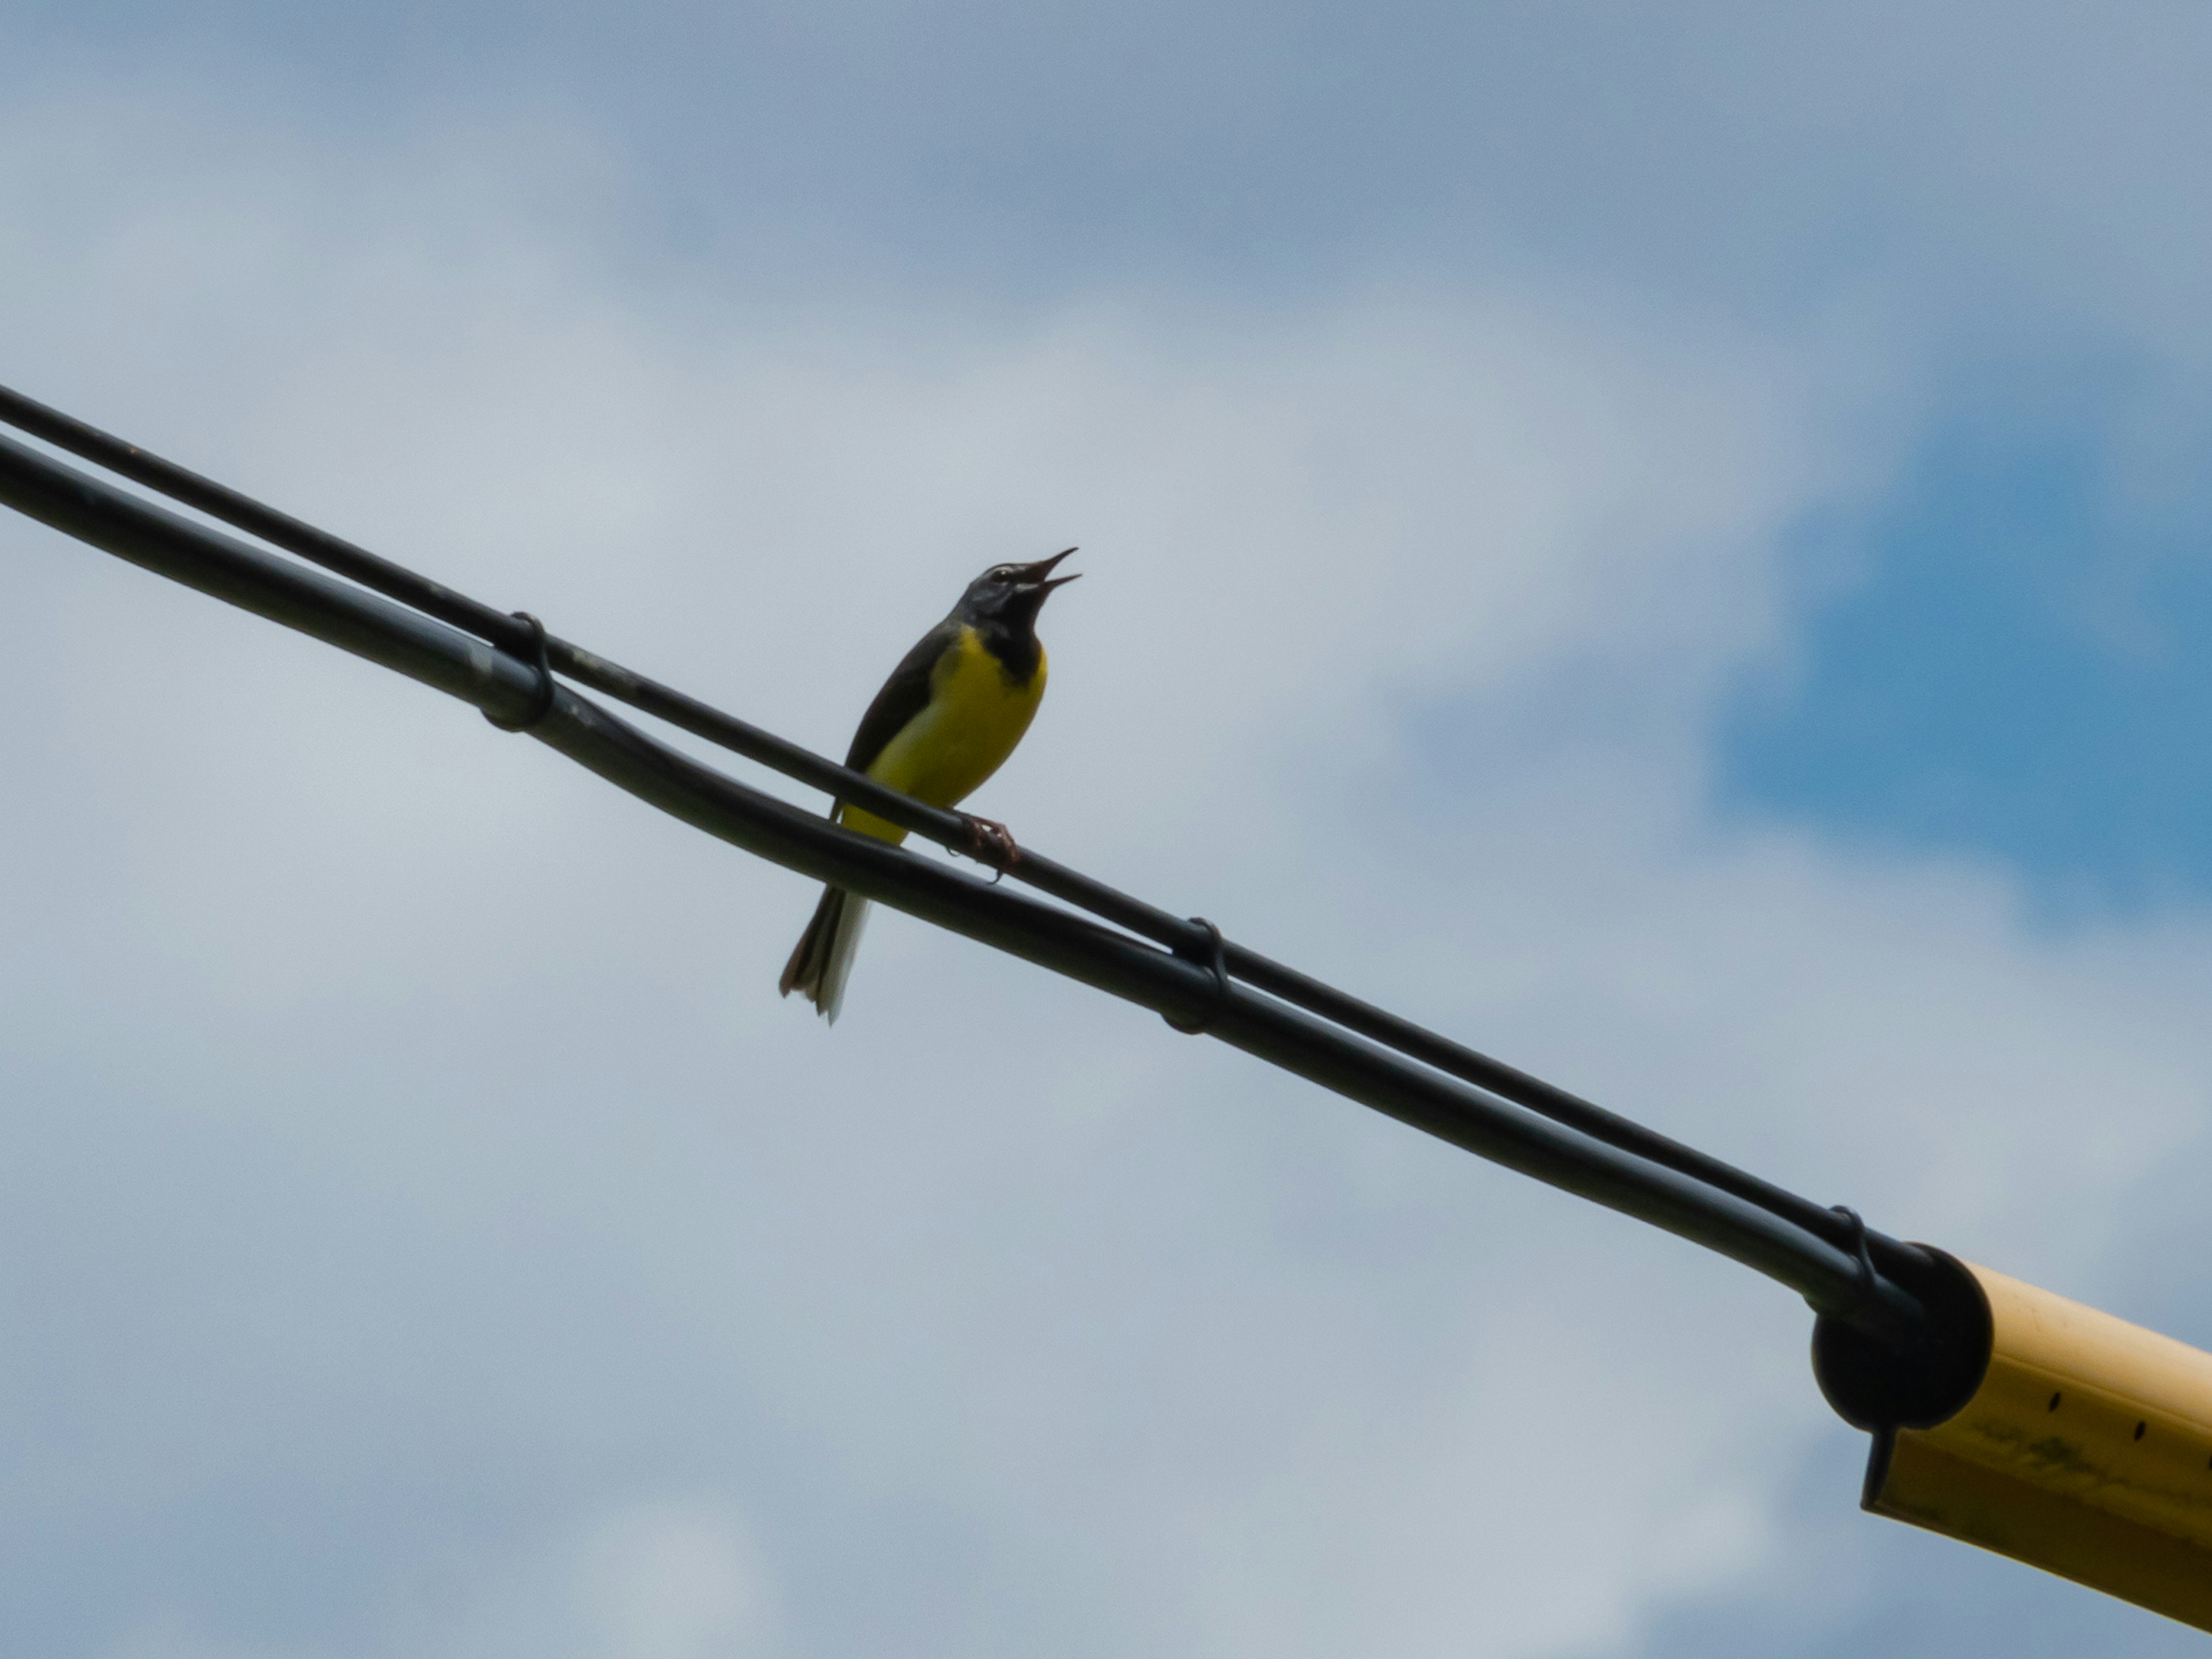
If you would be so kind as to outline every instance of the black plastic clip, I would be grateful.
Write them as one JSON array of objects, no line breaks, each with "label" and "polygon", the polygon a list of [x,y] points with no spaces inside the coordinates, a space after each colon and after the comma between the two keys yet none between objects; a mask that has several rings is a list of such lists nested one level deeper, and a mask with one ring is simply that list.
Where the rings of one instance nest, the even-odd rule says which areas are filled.
[{"label": "black plastic clip", "polygon": [[1859,1284],[1856,1293],[1847,1307],[1838,1311],[1835,1316],[1847,1321],[1877,1295],[1879,1277],[1871,1258],[1865,1223],[1858,1212],[1845,1205],[1830,1206],[1832,1211],[1846,1218],[1851,1226],[1850,1244],[1859,1268]]},{"label": "black plastic clip", "polygon": [[547,631],[542,621],[531,613],[517,611],[510,614],[527,625],[531,631],[535,667],[538,675],[538,685],[527,708],[519,719],[511,722],[498,718],[486,709],[484,718],[496,727],[509,733],[526,732],[538,723],[552,708],[555,698],[556,684],[549,658]]},{"label": "black plastic clip", "polygon": [[1187,1024],[1163,1012],[1164,1021],[1177,1032],[1186,1035],[1200,1035],[1206,1031],[1227,1008],[1231,998],[1231,985],[1225,961],[1225,948],[1220,927],[1203,917],[1190,917],[1190,924],[1205,931],[1208,943],[1202,957],[1178,947],[1174,954],[1210,971],[1214,977],[1216,994],[1213,1006],[1194,1022]]}]

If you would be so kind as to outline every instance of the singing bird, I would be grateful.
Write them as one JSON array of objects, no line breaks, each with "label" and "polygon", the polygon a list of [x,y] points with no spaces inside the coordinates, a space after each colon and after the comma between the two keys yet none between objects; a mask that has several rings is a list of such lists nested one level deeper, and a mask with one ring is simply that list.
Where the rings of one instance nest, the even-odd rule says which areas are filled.
[{"label": "singing bird", "polygon": [[[1046,655],[1034,629],[1038,612],[1051,591],[1079,578],[1050,574],[1075,548],[1036,563],[994,565],[975,580],[947,617],[921,638],[893,672],[864,714],[846,758],[846,766],[930,805],[951,809],[994,773],[1024,737],[1041,700],[1047,679]],[[833,1024],[840,1010],[869,902],[830,884],[782,972],[780,991],[802,993]],[[907,836],[904,829],[839,801],[830,816],[848,828],[896,845]],[[970,818],[979,853],[988,844],[1008,860],[1017,852],[1002,824]]]}]

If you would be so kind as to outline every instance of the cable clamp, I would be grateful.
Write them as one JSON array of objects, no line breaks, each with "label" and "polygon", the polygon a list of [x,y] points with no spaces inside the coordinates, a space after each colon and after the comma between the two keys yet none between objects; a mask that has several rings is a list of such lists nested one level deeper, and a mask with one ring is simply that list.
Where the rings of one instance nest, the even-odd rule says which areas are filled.
[{"label": "cable clamp", "polygon": [[1232,992],[1225,960],[1225,947],[1220,927],[1201,916],[1187,919],[1194,927],[1203,930],[1207,939],[1201,956],[1178,946],[1173,954],[1212,973],[1215,986],[1214,1005],[1194,1021],[1186,1024],[1164,1012],[1162,1018],[1170,1028],[1183,1035],[1199,1035],[1206,1032],[1230,1005]]},{"label": "cable clamp", "polygon": [[1865,1222],[1857,1211],[1845,1205],[1830,1206],[1832,1211],[1844,1217],[1850,1224],[1850,1245],[1859,1269],[1857,1289],[1850,1303],[1833,1316],[1846,1322],[1878,1295],[1879,1276],[1871,1258]]},{"label": "cable clamp", "polygon": [[499,729],[511,733],[526,732],[540,722],[551,709],[555,702],[556,684],[550,663],[547,631],[542,621],[531,613],[519,611],[509,613],[530,629],[532,662],[538,674],[538,684],[529,706],[516,721],[501,720],[489,711],[483,711],[487,720]]}]

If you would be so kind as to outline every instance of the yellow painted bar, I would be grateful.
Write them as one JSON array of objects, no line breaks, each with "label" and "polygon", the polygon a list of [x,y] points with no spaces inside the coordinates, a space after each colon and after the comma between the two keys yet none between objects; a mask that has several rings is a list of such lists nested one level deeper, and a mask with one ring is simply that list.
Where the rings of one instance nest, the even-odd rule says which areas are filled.
[{"label": "yellow painted bar", "polygon": [[2212,1355],[1980,1267],[1962,1263],[1988,1301],[1993,1342],[1980,1386],[1963,1408],[1933,1427],[1898,1429],[1878,1436],[1864,1498],[1868,1510],[1973,1543],[2212,1632]]}]

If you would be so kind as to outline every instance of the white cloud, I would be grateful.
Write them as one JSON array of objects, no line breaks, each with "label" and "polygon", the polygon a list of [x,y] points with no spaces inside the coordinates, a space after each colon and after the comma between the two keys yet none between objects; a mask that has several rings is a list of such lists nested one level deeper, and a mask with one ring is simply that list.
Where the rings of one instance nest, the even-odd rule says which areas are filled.
[{"label": "white cloud", "polygon": [[[693,1497],[620,1503],[503,1559],[442,1562],[425,1571],[387,1615],[382,1631],[349,1632],[345,1650],[428,1659],[509,1659],[526,1654],[542,1659],[761,1659],[781,1651],[775,1579],[741,1511],[724,1498]],[[333,1650],[319,1642],[270,1646],[207,1638],[186,1618],[169,1612],[149,1619],[107,1650],[107,1659],[306,1659]]]},{"label": "white cloud", "polygon": [[501,1659],[527,1653],[558,1659],[751,1659],[781,1651],[774,1579],[744,1516],[726,1500],[697,1498],[622,1503],[471,1582],[439,1583],[414,1625],[389,1638],[391,1652],[434,1655],[439,1659]]},{"label": "white cloud", "polygon": [[[812,896],[418,691],[18,524],[0,526],[15,589],[0,965],[18,1237],[48,1267],[6,1292],[31,1358],[0,1384],[18,1460],[0,1507],[66,1492],[72,1515],[158,1518],[88,1603],[96,1546],[66,1559],[33,1611],[53,1621],[174,1618],[257,1651],[282,1607],[314,1653],[375,1654],[434,1533],[471,1559],[532,1561],[462,1603],[453,1650],[678,1656],[759,1650],[1540,1653],[1622,1636],[1654,1602],[1757,1565],[1778,1478],[1830,1426],[1803,1371],[1803,1313],[1735,1268],[1484,1167],[1091,995],[892,917],[876,928],[834,1036],[769,989]],[[955,309],[775,305],[608,258],[599,199],[516,145],[474,137],[353,158],[158,105],[23,110],[0,135],[0,257],[15,313],[52,319],[20,384],[773,727],[834,750],[885,667],[984,562],[1081,540],[1088,578],[1047,613],[1056,680],[1031,744],[979,803],[1045,848],[1882,1224],[2088,1291],[2132,1184],[2204,1116],[2206,934],[2193,919],[2064,941],[2027,927],[2000,872],[1848,860],[1813,842],[1712,823],[1702,805],[1705,725],[1715,685],[1780,640],[1777,542],[1794,515],[1878,464],[1850,438],[1869,376],[1806,349],[1577,310],[1529,292],[1378,295],[1315,313],[1227,320],[1130,297],[1013,320]],[[209,1529],[231,1539],[225,1592],[146,1589]],[[283,1561],[343,1538],[342,1594],[281,1589]],[[626,1506],[663,1490],[744,1491],[746,1504]]]}]

